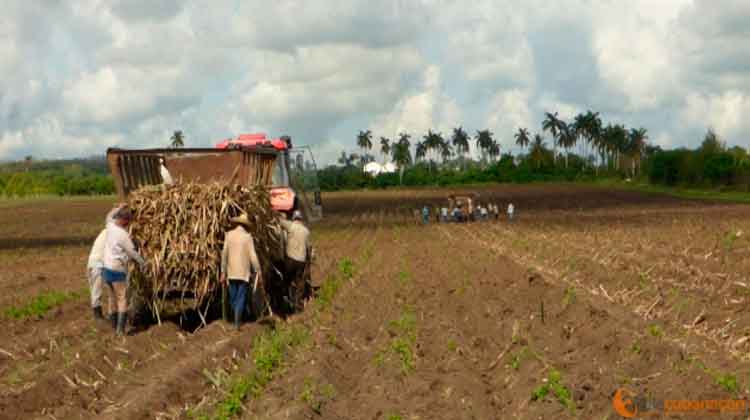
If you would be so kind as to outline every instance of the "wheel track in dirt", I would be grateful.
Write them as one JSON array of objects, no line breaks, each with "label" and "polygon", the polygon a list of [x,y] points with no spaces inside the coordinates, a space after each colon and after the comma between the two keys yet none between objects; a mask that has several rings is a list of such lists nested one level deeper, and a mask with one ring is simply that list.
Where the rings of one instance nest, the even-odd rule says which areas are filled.
[{"label": "wheel track in dirt", "polygon": [[[184,397],[199,397],[206,388],[199,385],[206,381],[201,372],[204,367],[234,365],[237,354],[243,355],[252,337],[244,333],[239,336],[227,335],[219,323],[195,334],[184,334],[171,327],[171,331],[164,331],[162,327],[154,327],[147,332],[115,344],[122,352],[110,350],[114,340],[108,327],[98,328],[96,334],[105,334],[105,338],[84,337],[87,329],[91,328],[90,314],[72,303],[63,305],[62,309],[73,308],[68,322],[61,328],[59,314],[39,322],[56,332],[42,340],[32,340],[29,350],[33,350],[41,341],[58,342],[64,337],[72,342],[66,344],[65,356],[51,351],[42,358],[27,351],[35,361],[20,360],[27,363],[36,363],[38,372],[45,372],[18,392],[0,392],[0,408],[14,407],[29,415],[43,411],[59,418],[89,418],[93,411],[110,418],[152,418],[152,412],[177,407],[184,407]],[[319,246],[330,249],[332,255],[346,254],[351,244],[333,237],[324,239]],[[334,267],[336,260],[324,255],[315,270],[318,276],[322,276]],[[186,389],[183,396],[174,392],[182,383],[197,383],[201,389]],[[351,235],[363,241],[367,235],[359,234],[364,229],[352,229]],[[258,327],[250,324],[247,332],[257,333]],[[136,363],[131,371],[121,366]],[[44,366],[62,366],[62,369],[48,369]],[[149,349],[138,353],[134,348]],[[73,357],[72,362],[62,360]],[[111,411],[101,414],[107,407]]]}]

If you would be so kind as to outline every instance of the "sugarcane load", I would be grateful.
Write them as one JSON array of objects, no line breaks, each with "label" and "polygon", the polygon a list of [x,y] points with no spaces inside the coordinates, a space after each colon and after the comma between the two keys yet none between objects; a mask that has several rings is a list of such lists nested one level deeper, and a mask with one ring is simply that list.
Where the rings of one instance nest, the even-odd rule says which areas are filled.
[{"label": "sugarcane load", "polygon": [[[300,235],[308,228],[298,226],[305,221],[317,220],[322,214],[319,192],[314,184],[303,178],[303,169],[309,165],[301,154],[292,159],[290,138],[268,139],[263,135],[242,135],[237,138],[223,141],[214,148],[193,149],[181,148],[136,150],[108,149],[107,158],[118,194],[133,215],[128,230],[145,263],[131,266],[128,285],[132,297],[131,310],[145,309],[159,323],[165,315],[194,310],[203,322],[213,314],[223,312],[225,319],[233,318],[237,326],[242,318],[256,318],[275,313],[289,313],[302,309],[311,292],[310,271],[312,252],[307,235]],[[253,267],[237,268],[238,261],[244,261],[245,253]],[[233,273],[243,272],[241,278],[231,279]],[[234,262],[227,268],[227,252]],[[291,259],[288,249],[295,249]]]}]

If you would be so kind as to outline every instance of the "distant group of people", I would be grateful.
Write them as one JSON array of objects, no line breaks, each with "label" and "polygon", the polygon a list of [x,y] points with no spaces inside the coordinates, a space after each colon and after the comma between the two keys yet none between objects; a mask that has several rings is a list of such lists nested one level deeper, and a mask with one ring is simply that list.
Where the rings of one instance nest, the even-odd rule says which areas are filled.
[{"label": "distant group of people", "polygon": [[[127,297],[129,284],[128,266],[130,261],[137,263],[141,269],[145,268],[146,260],[138,251],[130,236],[128,229],[134,215],[125,203],[119,203],[106,216],[105,227],[96,238],[89,255],[87,269],[91,305],[94,318],[100,320],[108,318],[117,335],[124,335],[127,322],[128,301]],[[248,295],[258,287],[258,281],[263,278],[254,240],[250,233],[251,221],[245,213],[230,219],[230,229],[226,233],[220,264],[220,283],[228,288],[230,305],[233,311],[235,328],[239,328],[245,311]],[[310,233],[303,221],[302,212],[295,210],[290,221],[280,215],[280,222],[286,237],[286,258],[283,276],[288,288],[294,310],[302,310],[304,303],[307,268],[311,260],[312,250],[309,240]],[[105,287],[108,292],[108,313],[106,317],[102,307],[102,292]]]},{"label": "distant group of people", "polygon": [[[422,223],[428,225],[433,217],[434,221],[440,223],[459,223],[479,221],[500,220],[501,210],[497,204],[491,203],[484,204],[478,203],[474,206],[464,206],[456,205],[451,208],[447,206],[430,208],[427,204],[421,209]],[[513,203],[509,203],[506,210],[507,217],[509,221],[513,221],[515,211],[515,207]]]}]

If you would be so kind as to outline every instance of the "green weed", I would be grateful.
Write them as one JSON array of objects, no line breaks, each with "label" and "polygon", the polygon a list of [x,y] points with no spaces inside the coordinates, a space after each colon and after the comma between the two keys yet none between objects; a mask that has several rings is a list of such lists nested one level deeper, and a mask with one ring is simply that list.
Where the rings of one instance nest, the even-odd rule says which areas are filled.
[{"label": "green weed", "polygon": [[735,394],[739,391],[739,386],[738,381],[736,376],[732,374],[717,374],[714,378],[717,385],[721,386],[723,388],[728,392]]},{"label": "green weed", "polygon": [[563,302],[563,306],[567,308],[571,304],[575,303],[576,299],[576,292],[575,288],[571,286],[571,287],[566,288],[564,294],[562,304]]},{"label": "green weed", "polygon": [[532,392],[532,400],[537,401],[541,400],[551,393],[561,404],[572,412],[575,412],[576,407],[573,401],[571,392],[562,382],[562,378],[560,372],[554,369],[553,369],[548,372],[547,382],[534,389]]},{"label": "green weed", "polygon": [[528,356],[528,348],[524,346],[518,353],[514,354],[512,358],[511,357],[510,367],[515,370],[519,369],[522,361]]},{"label": "green weed", "polygon": [[450,352],[455,352],[457,349],[457,343],[453,338],[449,339],[447,344]]},{"label": "green weed", "polygon": [[727,251],[732,249],[733,246],[736,241],[740,238],[741,234],[741,232],[732,231],[725,235],[722,241],[723,246]]},{"label": "green weed", "polygon": [[319,387],[310,377],[305,380],[303,391],[300,395],[300,399],[306,403],[316,414],[321,415],[323,406],[335,397],[335,389],[330,383]]},{"label": "green weed", "polygon": [[407,374],[414,370],[416,363],[416,359],[413,348],[416,342],[416,317],[412,311],[406,309],[398,319],[394,320],[389,323],[389,329],[393,336],[388,348],[378,353],[375,359],[377,366],[383,366],[385,362],[390,356],[394,356],[398,359],[401,372]]},{"label": "green weed", "polygon": [[653,324],[649,326],[648,326],[647,330],[650,335],[656,338],[663,336],[663,331],[662,329],[659,325]]},{"label": "green weed", "polygon": [[309,332],[301,327],[286,327],[268,331],[255,338],[252,351],[252,356],[254,368],[250,375],[240,378],[232,384],[225,398],[219,405],[213,416],[214,419],[227,419],[240,413],[242,409],[242,402],[248,397],[257,398],[261,393],[265,385],[269,383],[282,364],[284,356],[293,348],[297,347],[307,339]]},{"label": "green weed", "polygon": [[4,314],[6,318],[19,319],[24,319],[40,317],[47,313],[51,309],[64,303],[84,296],[82,292],[70,292],[68,293],[55,291],[51,291],[39,295],[31,299],[28,303],[18,306],[12,306],[4,310]]}]

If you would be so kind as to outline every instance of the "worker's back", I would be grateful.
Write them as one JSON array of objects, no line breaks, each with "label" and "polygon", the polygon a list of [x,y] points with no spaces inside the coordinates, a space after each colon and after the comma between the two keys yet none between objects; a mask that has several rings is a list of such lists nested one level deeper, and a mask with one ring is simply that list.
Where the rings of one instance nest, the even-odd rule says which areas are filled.
[{"label": "worker's back", "polygon": [[284,219],[281,223],[287,231],[287,256],[296,261],[305,262],[307,258],[307,250],[309,246],[309,238],[310,232],[304,224],[300,222],[292,222]]}]

